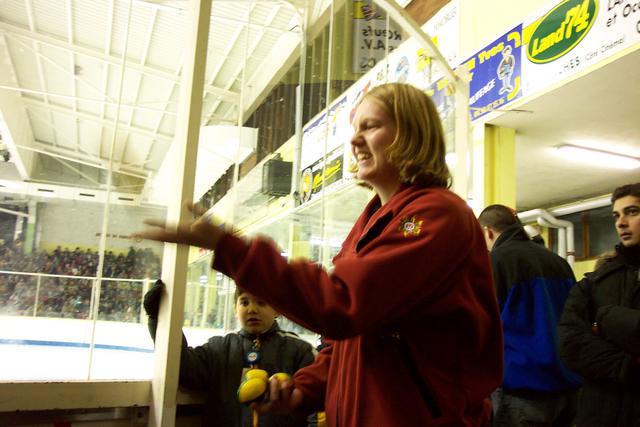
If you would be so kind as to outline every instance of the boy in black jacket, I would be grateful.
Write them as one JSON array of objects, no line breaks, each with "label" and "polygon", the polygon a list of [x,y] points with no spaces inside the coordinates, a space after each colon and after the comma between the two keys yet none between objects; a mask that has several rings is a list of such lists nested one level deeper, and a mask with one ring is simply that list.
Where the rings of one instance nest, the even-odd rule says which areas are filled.
[{"label": "boy in black jacket", "polygon": [[[207,395],[201,425],[217,425],[247,427],[252,426],[252,415],[249,407],[238,402],[237,393],[244,371],[250,367],[256,366],[266,371],[270,376],[280,371],[292,375],[299,369],[312,363],[315,357],[315,351],[311,345],[291,333],[282,331],[275,320],[278,315],[274,309],[263,301],[237,288],[235,298],[235,311],[241,327],[239,332],[210,338],[207,343],[194,348],[188,347],[183,334],[179,383],[185,388],[202,391]],[[151,335],[155,340],[159,305],[164,285],[159,279],[144,297],[144,307],[149,317],[148,324]],[[294,427],[307,425],[305,419],[287,415],[269,415],[261,415],[258,424],[262,427]]]}]

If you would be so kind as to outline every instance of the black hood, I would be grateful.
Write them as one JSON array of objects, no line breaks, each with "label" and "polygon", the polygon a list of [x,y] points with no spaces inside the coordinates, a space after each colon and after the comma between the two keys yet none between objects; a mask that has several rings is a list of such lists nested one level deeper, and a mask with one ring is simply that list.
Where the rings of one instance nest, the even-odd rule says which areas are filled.
[{"label": "black hood", "polygon": [[640,246],[638,245],[627,247],[619,243],[616,247],[616,252],[621,259],[622,262],[628,265],[636,267],[640,267]]},{"label": "black hood", "polygon": [[493,249],[494,249],[509,241],[531,241],[528,235],[524,229],[520,224],[513,224],[505,229],[499,236],[494,244]]}]

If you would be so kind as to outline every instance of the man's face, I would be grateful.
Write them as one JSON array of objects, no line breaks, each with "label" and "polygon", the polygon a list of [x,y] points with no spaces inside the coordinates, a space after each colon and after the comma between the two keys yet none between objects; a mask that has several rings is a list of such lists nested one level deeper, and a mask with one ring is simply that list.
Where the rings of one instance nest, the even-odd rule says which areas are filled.
[{"label": "man's face", "polygon": [[272,307],[262,300],[244,291],[238,298],[236,302],[236,315],[242,328],[246,331],[252,334],[260,334],[270,329],[275,320],[277,313]]},{"label": "man's face", "polygon": [[620,238],[621,242],[625,247],[636,246],[640,244],[640,198],[632,196],[626,196],[616,200],[613,205],[613,215],[615,222],[616,230]]}]

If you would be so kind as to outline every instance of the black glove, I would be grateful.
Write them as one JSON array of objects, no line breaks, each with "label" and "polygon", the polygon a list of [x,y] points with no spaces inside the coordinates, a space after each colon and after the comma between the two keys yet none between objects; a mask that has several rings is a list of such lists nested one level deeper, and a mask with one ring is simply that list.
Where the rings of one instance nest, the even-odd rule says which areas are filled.
[{"label": "black glove", "polygon": [[161,280],[157,280],[148,292],[144,296],[143,304],[145,311],[149,317],[154,318],[158,317],[159,308],[164,286],[165,286]]}]

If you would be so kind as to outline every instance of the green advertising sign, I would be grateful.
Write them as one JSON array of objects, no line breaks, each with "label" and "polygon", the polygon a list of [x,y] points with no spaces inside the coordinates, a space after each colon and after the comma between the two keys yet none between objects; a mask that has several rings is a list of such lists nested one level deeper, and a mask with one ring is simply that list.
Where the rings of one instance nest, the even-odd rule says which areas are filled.
[{"label": "green advertising sign", "polygon": [[551,62],[572,50],[588,33],[596,19],[598,8],[598,0],[565,0],[546,14],[540,21],[532,34],[527,47],[527,57],[531,62],[540,64]]}]

